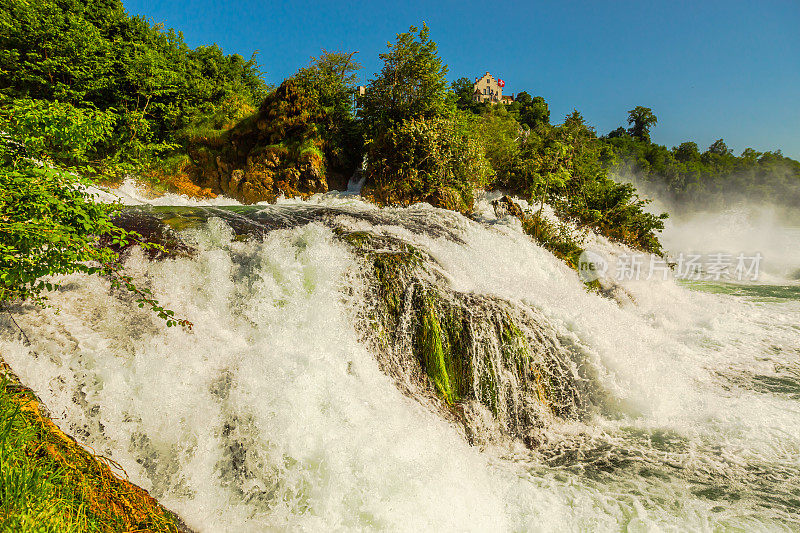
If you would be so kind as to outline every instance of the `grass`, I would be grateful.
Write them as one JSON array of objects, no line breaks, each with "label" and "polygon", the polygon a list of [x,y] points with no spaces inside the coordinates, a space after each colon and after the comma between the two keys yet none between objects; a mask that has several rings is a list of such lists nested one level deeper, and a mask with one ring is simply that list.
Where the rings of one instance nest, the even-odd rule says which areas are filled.
[{"label": "grass", "polygon": [[21,385],[11,376],[3,375],[0,379],[0,531],[75,532],[154,531],[185,531],[178,518],[162,507],[142,489],[112,473],[111,466],[121,469],[110,460],[92,455],[60,430],[43,414],[42,409],[32,392]]},{"label": "grass", "polygon": [[568,229],[564,226],[558,226],[549,221],[538,213],[523,220],[523,230],[546,249],[565,262],[573,269],[577,269],[580,256],[584,251],[569,233]]}]

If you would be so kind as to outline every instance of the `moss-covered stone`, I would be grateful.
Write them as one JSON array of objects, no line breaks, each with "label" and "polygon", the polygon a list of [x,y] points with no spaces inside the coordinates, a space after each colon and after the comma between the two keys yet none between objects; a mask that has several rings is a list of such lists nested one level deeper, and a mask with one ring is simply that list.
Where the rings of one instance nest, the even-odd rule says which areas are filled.
[{"label": "moss-covered stone", "polygon": [[[569,417],[575,415],[579,401],[572,375],[562,360],[565,352],[553,336],[538,338],[525,333],[521,322],[523,318],[512,313],[513,306],[501,300],[453,291],[444,279],[436,274],[433,259],[423,252],[397,239],[363,232],[341,232],[339,236],[365,258],[372,274],[375,311],[369,321],[381,350],[408,350],[408,354],[397,354],[391,359],[416,365],[423,381],[458,418],[463,402],[477,401],[489,409],[504,430],[531,443],[530,429],[542,426],[542,417],[553,416]],[[527,327],[539,327],[533,323]]]},{"label": "moss-covered stone", "polygon": [[451,405],[470,396],[471,360],[465,345],[466,332],[463,312],[460,308],[446,305],[435,290],[430,288],[415,291],[413,308],[416,314],[416,329],[413,347],[415,355],[422,365],[423,369],[444,401]]},{"label": "moss-covered stone", "polygon": [[315,114],[318,107],[290,78],[265,99],[257,112],[241,121],[230,130],[207,141],[201,137],[193,138],[188,150],[194,166],[192,175],[199,185],[238,199],[245,203],[274,200],[279,196],[294,197],[327,191],[325,142],[320,132],[328,119],[323,113]]}]

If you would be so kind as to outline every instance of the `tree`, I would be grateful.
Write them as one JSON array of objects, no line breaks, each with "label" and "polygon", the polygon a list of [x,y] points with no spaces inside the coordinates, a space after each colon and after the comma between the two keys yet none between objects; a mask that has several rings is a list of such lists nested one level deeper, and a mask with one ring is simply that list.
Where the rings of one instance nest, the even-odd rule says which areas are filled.
[{"label": "tree", "polygon": [[217,115],[213,122],[232,123],[259,104],[265,95],[266,87],[254,57],[248,61],[238,55],[225,55],[216,45],[200,46],[193,50],[184,43],[181,35],[172,30],[164,31],[161,25],[152,25],[143,18],[128,16],[120,0],[13,0],[0,3],[0,94],[16,99],[25,98],[69,103],[77,108],[90,109],[113,114],[116,119],[113,138],[96,147],[99,155],[114,161],[135,162],[143,156],[149,157],[187,136],[189,130],[209,127],[208,118]]},{"label": "tree", "polygon": [[41,304],[46,301],[46,293],[57,288],[59,283],[50,276],[74,273],[99,274],[107,277],[113,287],[126,289],[134,295],[140,307],[147,306],[169,326],[178,325],[191,328],[191,322],[174,318],[174,312],[163,308],[153,297],[149,290],[136,286],[131,277],[123,273],[118,250],[136,241],[140,236],[117,227],[111,219],[116,206],[97,203],[87,188],[90,182],[74,173],[75,167],[58,168],[56,161],[83,163],[90,146],[110,135],[109,119],[105,114],[78,109],[67,103],[49,103],[22,101],[0,109],[0,129],[4,134],[0,139],[0,303],[26,299]]},{"label": "tree", "polygon": [[347,177],[361,164],[363,140],[354,116],[353,104],[358,77],[357,72],[363,67],[353,59],[357,52],[329,51],[323,49],[320,57],[312,57],[308,66],[300,69],[293,77],[296,86],[307,98],[310,106],[314,108],[313,114],[322,123],[317,126],[324,140],[325,152],[329,162],[339,172],[345,173]]},{"label": "tree", "polygon": [[674,149],[674,155],[676,159],[681,162],[698,161],[700,157],[698,146],[695,142],[684,142]]},{"label": "tree", "polygon": [[642,106],[638,106],[628,112],[628,125],[632,126],[629,130],[630,134],[635,137],[646,142],[650,142],[650,130],[658,121],[657,117],[653,114],[652,109]]},{"label": "tree", "polygon": [[459,109],[469,109],[475,103],[473,99],[474,89],[473,91],[474,86],[473,82],[467,77],[461,77],[453,82],[451,85],[451,89],[456,98],[456,104]]},{"label": "tree", "polygon": [[723,156],[731,154],[732,152],[727,146],[723,140],[724,139],[719,139],[712,143],[708,149],[708,153]]},{"label": "tree", "polygon": [[524,101],[519,113],[519,122],[528,126],[532,129],[534,129],[541,125],[549,124],[550,118],[550,111],[548,105],[542,96],[537,96],[532,98],[526,93],[520,93],[528,96],[526,104]]},{"label": "tree", "polygon": [[527,105],[531,104],[532,100],[532,98],[530,94],[524,91],[518,93],[515,99],[515,102],[517,102],[522,105]]},{"label": "tree", "polygon": [[620,138],[629,135],[627,130],[623,127],[619,127],[614,130],[610,132],[607,136],[609,139]]},{"label": "tree", "polygon": [[330,52],[323,49],[320,56],[311,58],[308,66],[300,69],[294,76],[296,84],[310,93],[322,108],[340,118],[352,115],[352,99],[357,81],[357,72],[363,67],[353,59],[358,52],[352,52],[336,51]]},{"label": "tree", "polygon": [[485,158],[483,146],[475,139],[464,134],[459,118],[470,113],[459,111],[457,117],[412,118],[393,128],[370,144],[367,159],[367,172],[370,178],[371,195],[383,203],[407,205],[416,202],[424,201],[438,207],[467,213],[473,208],[473,187],[485,185],[491,169]]},{"label": "tree", "polygon": [[362,111],[367,137],[374,138],[386,132],[392,127],[410,119],[431,118],[447,114],[453,110],[447,98],[446,66],[438,55],[436,43],[430,39],[428,26],[424,24],[421,29],[411,26],[408,32],[397,35],[396,42],[388,44],[389,52],[379,55],[384,65],[379,75],[369,83],[364,100]]}]

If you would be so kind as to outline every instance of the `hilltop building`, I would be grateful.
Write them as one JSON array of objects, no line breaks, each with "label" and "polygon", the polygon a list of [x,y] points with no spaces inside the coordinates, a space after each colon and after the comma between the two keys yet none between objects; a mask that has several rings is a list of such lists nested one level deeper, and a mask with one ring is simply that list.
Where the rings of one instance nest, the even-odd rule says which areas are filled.
[{"label": "hilltop building", "polygon": [[475,79],[473,97],[476,102],[500,103],[508,104],[514,101],[513,96],[504,96],[502,93],[505,82],[501,79],[495,79],[488,71],[482,76]]}]

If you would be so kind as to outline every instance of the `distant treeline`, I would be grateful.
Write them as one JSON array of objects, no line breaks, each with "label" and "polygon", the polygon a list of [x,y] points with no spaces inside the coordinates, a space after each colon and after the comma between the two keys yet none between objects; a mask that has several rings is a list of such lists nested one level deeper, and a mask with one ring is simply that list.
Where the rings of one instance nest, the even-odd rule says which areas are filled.
[{"label": "distant treeline", "polygon": [[[784,206],[800,206],[800,162],[782,155],[780,150],[760,152],[748,147],[738,157],[728,148],[723,139],[717,140],[702,152],[695,142],[685,142],[671,149],[651,142],[650,131],[657,123],[657,118],[650,108],[638,106],[629,112],[628,128],[620,127],[598,139],[612,150],[602,154],[602,165],[612,173],[647,189],[677,208],[714,207],[720,207],[743,200],[772,203]],[[544,124],[549,124],[550,111],[543,97],[532,97],[525,91],[519,93],[513,103],[505,106],[508,114],[524,127],[534,130]],[[481,115],[490,113],[491,104],[475,102],[473,98],[473,83],[467,78],[461,78],[452,84],[459,108]]]},{"label": "distant treeline", "polygon": [[721,207],[741,201],[772,203],[781,206],[800,207],[800,162],[782,155],[780,151],[759,152],[747,147],[739,156],[734,155],[721,138],[702,152],[695,142],[685,142],[671,149],[632,135],[622,128],[609,134],[605,141],[613,146],[619,160],[613,170],[653,192],[676,208]]}]

